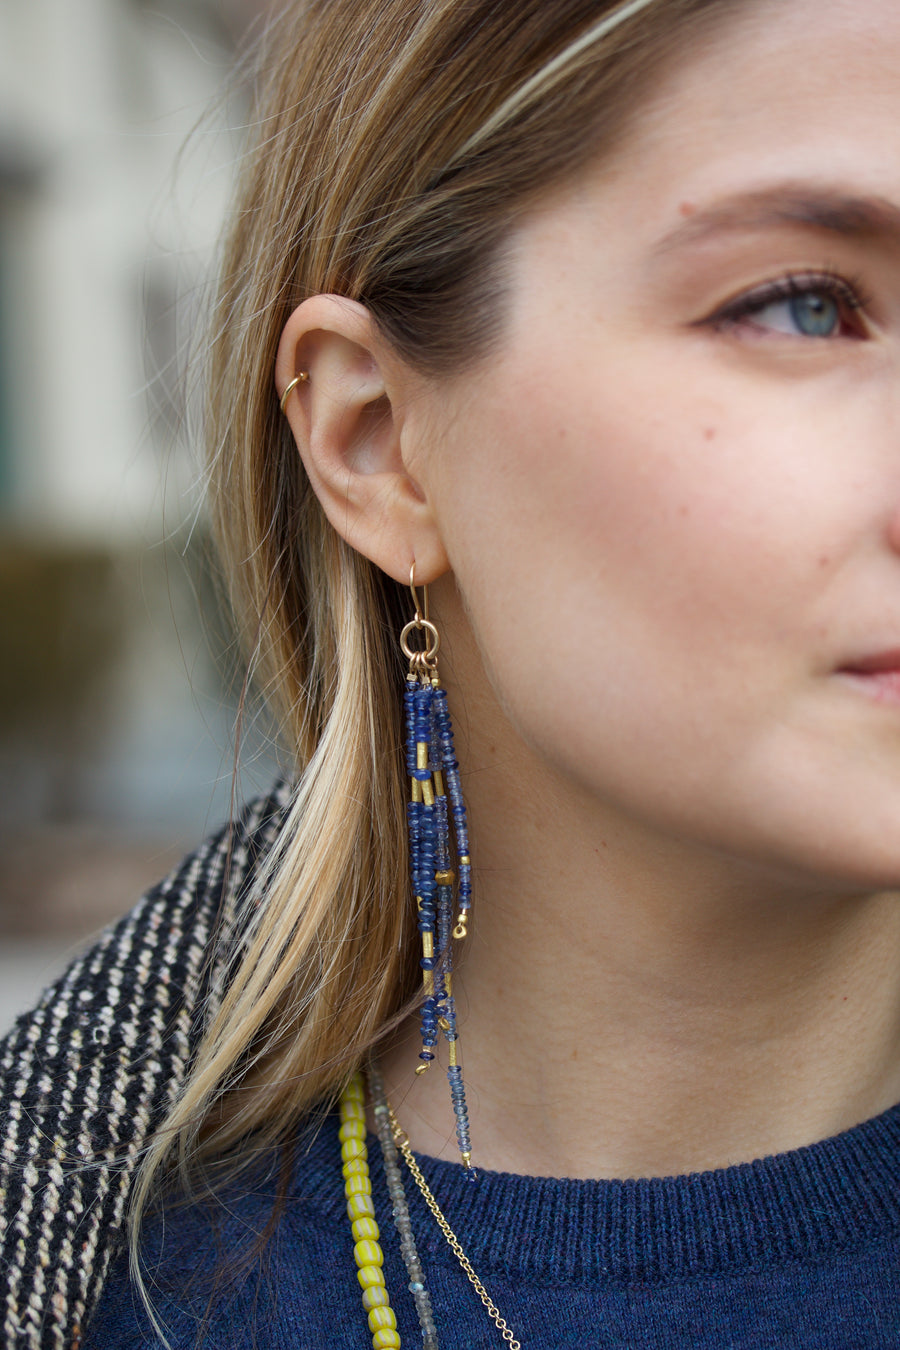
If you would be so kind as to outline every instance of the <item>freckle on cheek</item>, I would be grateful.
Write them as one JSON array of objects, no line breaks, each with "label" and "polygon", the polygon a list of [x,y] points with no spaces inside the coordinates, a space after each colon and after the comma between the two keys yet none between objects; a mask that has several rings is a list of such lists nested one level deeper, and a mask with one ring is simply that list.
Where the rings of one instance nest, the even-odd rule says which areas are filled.
[{"label": "freckle on cheek", "polygon": [[716,429],[713,427],[706,427],[703,432],[705,440],[710,441],[714,439],[716,435]]},{"label": "freckle on cheek", "polygon": [[692,202],[686,201],[679,204],[679,212],[681,216],[686,218],[691,216],[695,213],[696,207]]}]

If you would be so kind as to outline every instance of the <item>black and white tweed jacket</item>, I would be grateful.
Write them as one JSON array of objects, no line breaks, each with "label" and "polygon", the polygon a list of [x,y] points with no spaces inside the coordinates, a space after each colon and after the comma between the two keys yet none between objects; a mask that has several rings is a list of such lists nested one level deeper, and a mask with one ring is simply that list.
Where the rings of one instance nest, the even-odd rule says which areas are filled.
[{"label": "black and white tweed jacket", "polygon": [[123,1225],[136,1168],[144,1147],[185,1077],[205,1017],[220,993],[229,953],[246,925],[242,903],[259,860],[278,833],[291,791],[284,785],[247,808],[239,820],[208,841],[116,924],[45,993],[35,1011],[20,1018],[0,1047],[0,1319],[2,1350],[78,1350],[113,1254],[123,1239]]}]

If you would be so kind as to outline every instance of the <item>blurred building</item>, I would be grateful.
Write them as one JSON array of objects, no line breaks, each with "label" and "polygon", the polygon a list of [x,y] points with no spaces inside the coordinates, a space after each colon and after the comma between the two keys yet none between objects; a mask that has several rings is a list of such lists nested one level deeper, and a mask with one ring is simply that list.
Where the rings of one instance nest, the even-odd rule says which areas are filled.
[{"label": "blurred building", "polygon": [[141,888],[228,809],[232,697],[207,649],[203,573],[194,566],[203,534],[194,488],[200,471],[181,428],[181,358],[225,207],[240,139],[240,91],[223,96],[240,37],[262,14],[262,0],[0,0],[0,933],[86,929],[132,902]]}]

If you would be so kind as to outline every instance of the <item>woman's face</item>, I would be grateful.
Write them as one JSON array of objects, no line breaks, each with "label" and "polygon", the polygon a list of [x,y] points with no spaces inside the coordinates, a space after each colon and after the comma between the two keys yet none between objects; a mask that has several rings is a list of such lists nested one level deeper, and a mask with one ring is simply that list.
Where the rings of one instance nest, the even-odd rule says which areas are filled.
[{"label": "woman's face", "polygon": [[479,654],[507,717],[493,731],[524,764],[644,828],[740,857],[854,885],[900,885],[900,8],[894,0],[750,0],[712,42],[662,82],[654,104],[617,154],[536,211],[512,238],[510,318],[502,348],[474,371],[431,387],[409,411],[406,427],[421,483],[432,500]]}]

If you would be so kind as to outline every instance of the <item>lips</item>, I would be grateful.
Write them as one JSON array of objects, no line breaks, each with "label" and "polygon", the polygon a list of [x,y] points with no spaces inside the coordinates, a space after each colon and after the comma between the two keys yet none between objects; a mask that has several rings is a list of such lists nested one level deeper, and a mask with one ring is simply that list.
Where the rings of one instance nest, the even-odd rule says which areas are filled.
[{"label": "lips", "polygon": [[848,679],[859,689],[878,701],[900,704],[900,648],[876,653],[854,661],[840,669],[838,673]]},{"label": "lips", "polygon": [[895,673],[900,674],[900,648],[878,653],[855,661],[841,668],[843,673],[865,676]]}]

